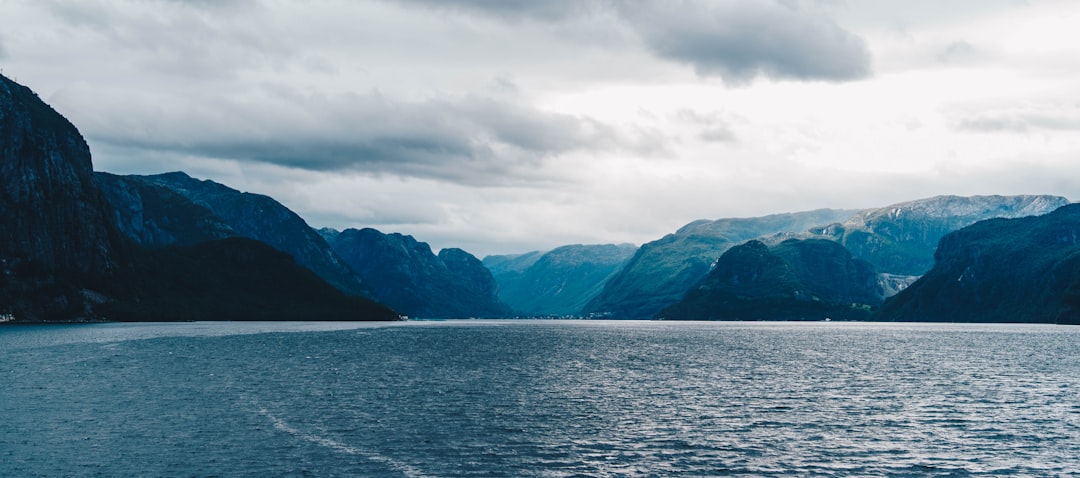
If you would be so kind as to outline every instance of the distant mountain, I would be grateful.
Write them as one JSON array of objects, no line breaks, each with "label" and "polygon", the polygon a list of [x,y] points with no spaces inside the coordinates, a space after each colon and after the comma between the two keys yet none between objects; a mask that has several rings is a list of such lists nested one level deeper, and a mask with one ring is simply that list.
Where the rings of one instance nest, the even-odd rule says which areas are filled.
[{"label": "distant mountain", "polygon": [[144,176],[118,176],[105,173],[96,173],[98,181],[114,206],[121,229],[145,247],[193,244],[209,240],[238,236],[258,240],[293,256],[295,260],[341,290],[352,295],[367,296],[370,290],[333,250],[324,238],[295,213],[268,196],[241,192],[213,181],[195,179],[181,172]]},{"label": "distant mountain", "polygon": [[584,307],[585,313],[602,313],[621,318],[650,318],[662,309],[681,300],[688,290],[708,273],[718,257],[733,246],[757,237],[785,231],[805,231],[815,226],[841,221],[850,217],[856,211],[823,209],[807,212],[771,215],[757,218],[740,218],[693,222],[659,240],[644,244],[619,272],[607,282],[602,292]]},{"label": "distant mountain", "polygon": [[609,245],[571,245],[560,247],[543,254],[535,252],[516,257],[490,256],[484,259],[499,285],[499,298],[519,314],[535,316],[558,316],[579,315],[586,304],[600,293],[608,279],[633,255],[637,247],[629,244]]},{"label": "distant mountain", "polygon": [[[0,75],[0,225],[0,314],[4,321],[79,321],[116,319],[146,321],[211,319],[396,320],[397,313],[368,299],[346,296],[296,264],[288,255],[276,252],[264,244],[237,238],[217,240],[187,247],[166,247],[148,251],[121,232],[116,212],[94,181],[88,146],[75,128],[28,89]],[[150,211],[174,205],[186,209],[176,196],[147,194],[163,201],[150,203]],[[152,227],[139,230],[147,242],[175,239],[183,243],[181,236],[166,237]],[[190,224],[216,231],[219,225],[197,221]],[[146,191],[138,187],[128,189],[126,195],[141,197]],[[205,211],[189,216],[206,218]]]},{"label": "distant mountain", "polygon": [[933,266],[933,255],[940,239],[946,234],[979,221],[992,218],[1012,218],[1046,214],[1069,203],[1066,197],[1023,195],[1019,196],[974,196],[970,197],[942,196],[901,203],[861,212],[843,222],[815,228],[812,232],[826,236],[841,243],[851,251],[854,256],[871,262],[879,271],[902,275],[917,276],[923,274]]},{"label": "distant mountain", "polygon": [[884,292],[878,281],[878,276],[869,263],[852,258],[850,253],[836,242],[818,239],[802,240],[791,239],[770,248],[760,241],[753,240],[730,249],[719,258],[715,267],[699,285],[689,291],[684,299],[658,313],[661,318],[689,320],[821,320],[828,318],[847,320],[861,320],[869,318],[872,309],[881,304]]},{"label": "distant mountain", "polygon": [[1080,324],[1080,204],[1071,204],[1043,216],[1014,219],[997,219],[982,221],[945,236],[936,251],[934,267],[915,283],[885,303],[878,318],[889,321],[1012,322],[1027,322]]},{"label": "distant mountain", "polygon": [[335,235],[330,231],[323,232],[333,237],[330,245],[366,283],[371,284],[373,294],[376,299],[411,317],[434,318],[505,317],[511,313],[510,308],[498,300],[496,293],[497,286],[491,274],[478,259],[459,249],[444,249],[437,257],[427,243],[417,241],[411,236],[394,233],[384,234],[374,229],[348,229]]},{"label": "distant mountain", "polygon": [[500,255],[491,255],[483,258],[482,262],[496,278],[496,281],[501,283],[499,275],[518,275],[523,273],[544,255],[547,251],[532,251],[522,254]]}]

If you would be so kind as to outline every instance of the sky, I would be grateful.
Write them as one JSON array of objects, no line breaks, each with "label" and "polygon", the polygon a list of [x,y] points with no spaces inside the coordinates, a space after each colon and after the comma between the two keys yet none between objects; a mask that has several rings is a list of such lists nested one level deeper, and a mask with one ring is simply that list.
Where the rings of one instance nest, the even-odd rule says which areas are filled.
[{"label": "sky", "polygon": [[655,240],[694,220],[752,216],[826,208],[869,208],[943,194],[1051,194],[1080,199],[1080,28],[1080,2],[1069,0],[381,0],[71,0],[0,0],[0,71],[32,89],[79,128],[91,148],[95,169],[120,174],[150,174],[180,170],[245,191],[270,195],[301,215],[312,227],[369,228],[412,235],[437,249],[459,246],[479,257],[550,249],[564,244],[641,243]]}]

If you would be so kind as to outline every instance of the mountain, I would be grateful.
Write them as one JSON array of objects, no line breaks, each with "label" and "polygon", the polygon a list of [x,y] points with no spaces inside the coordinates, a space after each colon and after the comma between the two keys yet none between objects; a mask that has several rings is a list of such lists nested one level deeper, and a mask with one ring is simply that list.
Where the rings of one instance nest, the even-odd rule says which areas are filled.
[{"label": "mountain", "polygon": [[886,302],[879,316],[881,320],[896,321],[1005,322],[1027,322],[1080,324],[1080,203],[1064,206],[1044,216],[982,221],[945,236],[936,251],[934,267],[912,285]]},{"label": "mountain", "polygon": [[398,313],[367,298],[347,295],[320,278],[310,270],[296,263],[291,256],[261,242],[241,237],[234,237],[186,246],[168,246],[144,252],[134,270],[124,282],[126,291],[136,300],[109,301],[98,307],[104,317],[119,321],[189,321],[193,320],[326,321],[398,320]]},{"label": "mountain", "polygon": [[31,90],[0,75],[0,282],[0,312],[28,320],[59,320],[88,314],[110,283],[110,279],[129,261],[132,250],[116,227],[107,201],[94,184],[90,151],[83,137],[71,123],[44,103]]},{"label": "mountain", "polygon": [[547,251],[532,251],[522,254],[500,255],[490,255],[483,258],[482,262],[495,277],[497,282],[501,282],[500,275],[512,276],[519,275],[525,271],[539,260]]},{"label": "mountain", "polygon": [[609,245],[570,245],[560,247],[546,253],[530,253],[515,257],[491,256],[484,259],[499,285],[499,298],[520,314],[535,316],[564,316],[580,314],[585,305],[600,292],[607,281],[636,251],[637,247],[629,244]]},{"label": "mountain", "polygon": [[771,215],[762,217],[723,219],[712,221],[701,220],[693,222],[658,240],[644,244],[617,274],[607,281],[602,292],[588,303],[583,311],[587,313],[607,314],[620,318],[651,318],[662,309],[679,301],[694,284],[704,278],[717,258],[727,250],[735,245],[757,237],[785,231],[805,231],[812,227],[845,220],[856,211],[822,209],[807,212]]},{"label": "mountain", "polygon": [[370,292],[360,279],[333,250],[324,238],[295,213],[269,196],[242,192],[212,181],[195,179],[181,172],[144,176],[118,176],[97,172],[97,179],[113,203],[122,230],[145,246],[152,247],[174,244],[182,245],[235,236],[245,237],[265,243],[293,256],[295,260],[341,290],[352,295],[367,296]]},{"label": "mountain", "polygon": [[827,318],[857,320],[869,318],[871,309],[881,304],[884,295],[877,276],[870,263],[852,258],[847,250],[836,242],[818,239],[800,240],[793,239],[771,247],[755,239],[730,249],[719,258],[715,267],[699,285],[689,291],[684,299],[660,312],[659,318],[688,320],[821,320]]},{"label": "mountain", "polygon": [[444,249],[437,257],[427,243],[417,241],[411,236],[394,233],[384,234],[374,229],[348,229],[335,235],[323,232],[332,237],[331,246],[366,283],[371,284],[374,298],[409,316],[427,318],[505,317],[511,313],[510,308],[498,300],[496,293],[497,286],[491,274],[478,259],[459,249]]},{"label": "mountain", "polygon": [[902,275],[915,276],[923,274],[934,265],[933,256],[939,240],[948,233],[982,220],[994,218],[1013,218],[1046,214],[1069,203],[1067,198],[1042,195],[1022,195],[1018,196],[975,196],[969,197],[941,196],[896,204],[855,214],[846,221],[816,228],[812,232],[826,236],[841,243],[851,251],[854,256],[871,262],[879,271]]},{"label": "mountain", "polygon": [[150,182],[139,176],[122,176],[101,172],[94,172],[94,179],[113,207],[117,225],[123,233],[143,247],[155,248],[173,245],[192,245],[213,240],[240,236],[230,226],[206,207],[197,204],[169,188]]},{"label": "mountain", "polygon": [[273,251],[269,246],[245,239],[223,239],[192,246],[145,250],[122,233],[113,208],[94,180],[89,148],[75,127],[26,88],[0,75],[0,225],[0,314],[5,322],[74,321],[118,319],[144,321],[210,319],[397,320],[397,313],[368,299],[347,296],[295,264],[290,256]]}]

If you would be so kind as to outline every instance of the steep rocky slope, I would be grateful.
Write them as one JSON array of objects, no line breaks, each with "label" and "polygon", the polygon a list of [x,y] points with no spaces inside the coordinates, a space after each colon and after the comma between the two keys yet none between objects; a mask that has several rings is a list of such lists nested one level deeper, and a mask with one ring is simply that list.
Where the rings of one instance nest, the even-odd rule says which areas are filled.
[{"label": "steep rocky slope", "polygon": [[879,316],[881,320],[900,321],[1009,322],[1080,323],[1080,204],[1066,205],[1047,215],[1014,219],[997,219],[982,221],[945,236],[936,251],[934,267],[915,283],[886,302]]},{"label": "steep rocky slope", "polygon": [[110,279],[130,260],[131,250],[116,227],[108,204],[93,182],[90,151],[82,136],[72,124],[45,104],[29,89],[0,75],[0,275],[4,283],[0,291],[0,314],[11,314],[24,319],[67,319],[90,314],[93,305],[109,292]]}]

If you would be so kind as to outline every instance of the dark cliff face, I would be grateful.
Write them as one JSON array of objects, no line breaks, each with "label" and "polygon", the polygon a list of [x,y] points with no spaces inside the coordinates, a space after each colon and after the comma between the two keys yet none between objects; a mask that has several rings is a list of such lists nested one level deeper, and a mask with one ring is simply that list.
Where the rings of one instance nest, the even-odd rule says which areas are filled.
[{"label": "dark cliff face", "polygon": [[1013,218],[1046,214],[1068,203],[1067,199],[1055,196],[1022,195],[1018,196],[942,196],[906,202],[860,212],[843,223],[816,228],[816,231],[838,241],[850,250],[854,256],[871,262],[879,271],[904,275],[921,275],[933,267],[933,255],[940,239],[948,233],[982,220],[993,218]]},{"label": "dark cliff face", "polygon": [[43,102],[29,89],[0,76],[0,225],[0,272],[6,285],[0,296],[0,313],[12,313],[25,319],[67,319],[88,314],[90,307],[108,287],[109,279],[127,262],[130,249],[116,228],[106,200],[94,185],[89,147],[73,125]]},{"label": "dark cliff face", "polygon": [[372,228],[359,229],[347,229],[334,237],[332,245],[335,250],[372,288],[374,298],[411,317],[431,318],[505,317],[511,311],[495,296],[495,283],[491,275],[476,258],[460,250],[449,249],[436,256],[428,244],[416,241],[413,237],[399,234],[384,234]]},{"label": "dark cliff face", "polygon": [[352,295],[366,296],[370,293],[359,278],[332,249],[324,238],[295,213],[268,196],[241,192],[212,181],[194,179],[181,171],[159,175],[139,176],[116,176],[99,173],[99,181],[108,193],[124,232],[148,246],[192,244],[227,237],[239,236],[257,240],[293,256],[295,260],[341,290]]},{"label": "dark cliff face", "polygon": [[635,252],[638,248],[628,244],[618,245],[608,244],[604,245],[573,245],[563,246],[542,254],[537,253],[502,259],[495,257],[485,258],[485,264],[489,264],[499,285],[499,297],[519,314],[537,316],[563,316],[580,315],[586,304],[600,293],[606,283]]},{"label": "dark cliff face", "polygon": [[821,320],[827,318],[850,320],[867,319],[873,307],[881,303],[883,294],[872,266],[864,261],[853,259],[848,251],[833,241],[813,240],[789,240],[771,248],[759,241],[750,241],[727,251],[719,259],[714,270],[680,302],[660,312],[659,316],[670,319],[709,320]]},{"label": "dark cliff face", "polygon": [[665,307],[679,301],[691,287],[706,275],[717,258],[734,245],[761,236],[788,231],[805,231],[817,225],[843,220],[851,216],[855,211],[825,209],[800,213],[780,214],[754,218],[738,218],[694,222],[663,238],[643,245],[618,273],[607,282],[602,292],[585,307],[585,312],[608,313],[621,318],[650,318]]},{"label": "dark cliff face", "polygon": [[879,319],[894,321],[1015,322],[1066,323],[1080,323],[1080,228],[1080,205],[1067,205],[1045,216],[982,221],[945,236],[935,254],[935,266],[915,283],[885,303]]}]

